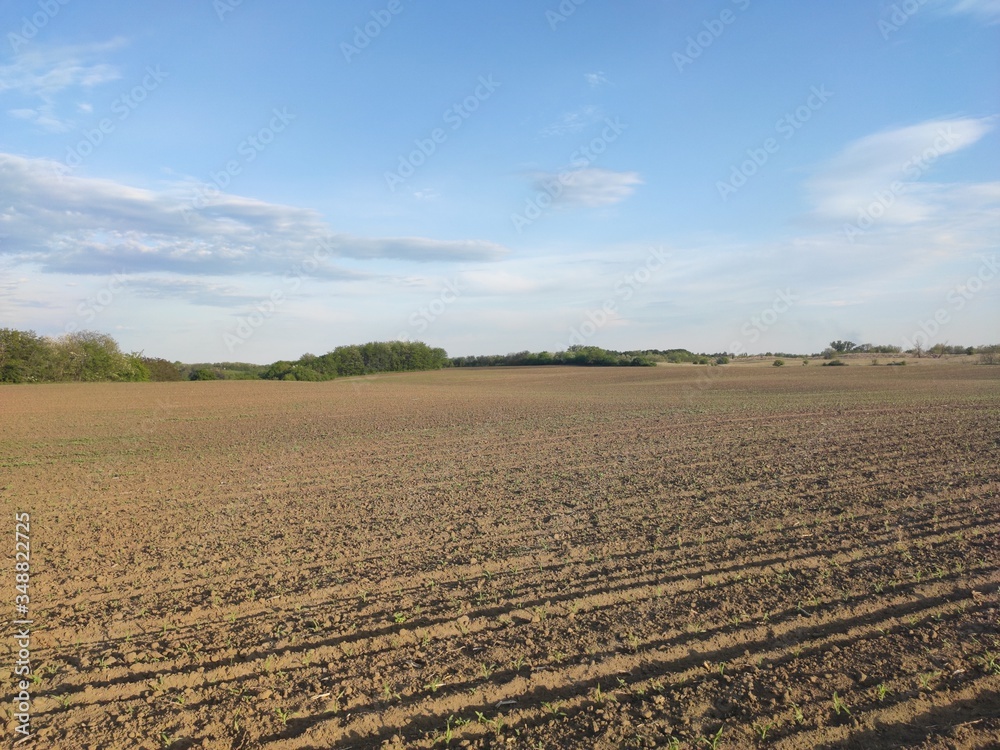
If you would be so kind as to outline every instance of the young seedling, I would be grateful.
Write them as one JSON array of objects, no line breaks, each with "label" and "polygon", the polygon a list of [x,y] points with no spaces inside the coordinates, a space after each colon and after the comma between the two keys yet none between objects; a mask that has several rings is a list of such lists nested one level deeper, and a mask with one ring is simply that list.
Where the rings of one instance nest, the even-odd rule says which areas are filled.
[{"label": "young seedling", "polygon": [[443,732],[437,737],[436,742],[442,742],[445,746],[449,745],[454,737],[454,732],[452,726],[453,716],[449,716],[446,722],[446,726]]},{"label": "young seedling", "polygon": [[849,716],[852,715],[848,707],[839,696],[835,690],[832,700],[835,713],[838,717],[842,712]]},{"label": "young seedling", "polygon": [[384,683],[382,693],[383,699],[387,701],[394,699],[398,699],[401,697],[399,693],[394,690],[390,683]]},{"label": "young seedling", "polygon": [[990,652],[986,652],[986,654],[981,658],[985,671],[1000,674],[1000,655]]},{"label": "young seedling", "polygon": [[487,719],[482,712],[477,711],[476,713],[478,721],[491,730],[497,735],[499,735],[504,725],[502,717],[498,716],[494,719]]},{"label": "young seedling", "polygon": [[794,719],[797,724],[803,724],[805,721],[804,715],[799,705],[792,702],[793,713]]},{"label": "young seedling", "polygon": [[879,702],[883,702],[886,697],[890,691],[888,687],[883,683],[881,683],[875,688],[876,696]]},{"label": "young seedling", "polygon": [[614,694],[607,694],[603,692],[599,683],[598,683],[593,692],[595,702],[602,704],[606,701],[616,701]]},{"label": "young seedling", "polygon": [[719,748],[723,731],[723,727],[720,727],[716,733],[710,737],[702,737],[700,740],[701,743],[706,745],[712,750],[716,750]]},{"label": "young seedling", "polygon": [[930,672],[928,673],[923,673],[919,675],[919,678],[921,689],[930,691],[930,681],[938,676],[939,676],[940,672]]},{"label": "young seedling", "polygon": [[283,726],[287,726],[289,718],[289,713],[280,707],[275,708],[275,713]]},{"label": "young seedling", "polygon": [[558,717],[560,716],[565,717],[566,713],[559,710],[560,702],[558,701],[551,702],[543,702],[542,705],[545,710],[554,717]]},{"label": "young seedling", "polygon": [[766,740],[767,733],[776,726],[774,722],[768,722],[765,724],[760,723],[754,724],[755,731],[759,734],[761,741]]}]

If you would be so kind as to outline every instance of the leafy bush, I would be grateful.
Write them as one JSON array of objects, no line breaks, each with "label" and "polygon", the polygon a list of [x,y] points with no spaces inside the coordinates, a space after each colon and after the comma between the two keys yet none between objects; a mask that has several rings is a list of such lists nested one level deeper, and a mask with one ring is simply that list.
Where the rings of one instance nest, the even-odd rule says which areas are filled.
[{"label": "leafy bush", "polygon": [[181,381],[183,378],[180,368],[175,364],[161,358],[151,358],[143,357],[142,362],[150,373],[150,380],[159,382],[176,381]]},{"label": "leafy bush", "polygon": [[777,367],[784,366],[785,362],[781,359],[775,359],[772,366]]},{"label": "leafy bush", "polygon": [[58,338],[43,338],[31,331],[19,331],[11,329],[0,329],[0,381],[16,383],[73,381],[78,382],[111,381],[148,381],[151,374],[140,353],[125,354],[120,349],[116,341],[108,335],[92,331],[72,332]]},{"label": "leafy bush", "polygon": [[1000,344],[977,347],[976,351],[979,356],[979,364],[990,365],[995,365],[1000,364]]}]

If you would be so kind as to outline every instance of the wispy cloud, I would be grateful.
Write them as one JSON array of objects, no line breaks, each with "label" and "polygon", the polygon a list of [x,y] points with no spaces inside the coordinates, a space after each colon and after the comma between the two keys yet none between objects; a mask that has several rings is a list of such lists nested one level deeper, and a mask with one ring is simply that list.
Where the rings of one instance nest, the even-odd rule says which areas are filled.
[{"label": "wispy cloud", "polygon": [[12,107],[7,113],[13,117],[30,120],[44,129],[54,132],[64,132],[72,127],[73,121],[58,115],[58,96],[69,90],[88,90],[121,77],[119,70],[113,65],[102,61],[102,57],[126,44],[124,39],[117,38],[111,41],[97,44],[60,47],[33,45],[15,56],[11,62],[0,66],[0,97],[8,98],[18,94],[23,102],[34,102],[31,106]]},{"label": "wispy cloud", "polygon": [[604,72],[592,72],[590,73],[585,73],[584,77],[589,86],[596,89],[605,84],[609,83],[609,80]]},{"label": "wispy cloud", "polygon": [[1000,0],[944,0],[944,4],[953,13],[971,15],[982,21],[992,24],[1000,23]]},{"label": "wispy cloud", "polygon": [[596,207],[617,204],[628,198],[643,181],[637,172],[629,171],[618,171],[596,168],[583,168],[557,173],[541,173],[535,175],[535,186],[537,190],[548,192],[552,184],[557,183],[561,189],[555,202],[565,205],[579,205],[589,207]]},{"label": "wispy cloud", "polygon": [[[94,273],[125,267],[131,272],[169,271],[208,275],[228,273],[281,274],[297,261],[311,256],[323,242],[329,254],[343,258],[447,262],[497,260],[508,252],[501,245],[479,240],[441,240],[418,237],[358,237],[333,231],[316,212],[223,193],[206,200],[194,210],[181,187],[157,192],[107,180],[68,175],[59,163],[0,153],[0,255],[38,264],[49,272]],[[349,278],[355,273],[327,265],[316,274],[332,278]]]},{"label": "wispy cloud", "polygon": [[578,109],[562,114],[559,118],[542,128],[541,133],[544,137],[559,136],[579,132],[592,124],[600,121],[603,115],[600,108],[595,105],[587,105]]},{"label": "wispy cloud", "polygon": [[943,210],[954,210],[954,200],[963,196],[970,200],[977,191],[970,193],[967,186],[935,183],[925,178],[933,172],[938,160],[973,145],[993,128],[994,118],[955,118],[931,120],[866,136],[850,144],[822,168],[807,184],[814,202],[814,214],[822,220],[853,221],[864,218],[873,204],[882,204],[874,210],[880,223],[887,225],[910,225],[940,215]]},{"label": "wispy cloud", "polygon": [[130,296],[146,299],[176,299],[195,305],[231,308],[235,305],[249,305],[260,300],[258,295],[246,292],[228,282],[158,275],[127,277],[126,289]]}]

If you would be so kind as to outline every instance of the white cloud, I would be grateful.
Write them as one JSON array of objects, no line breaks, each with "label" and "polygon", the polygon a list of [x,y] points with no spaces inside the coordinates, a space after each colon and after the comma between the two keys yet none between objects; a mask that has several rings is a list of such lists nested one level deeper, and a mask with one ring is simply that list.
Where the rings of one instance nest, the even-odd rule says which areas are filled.
[{"label": "white cloud", "polygon": [[564,113],[556,120],[542,128],[541,135],[547,137],[564,135],[581,131],[590,125],[601,120],[602,114],[600,108],[594,105],[587,105],[575,110]]},{"label": "white cloud", "polygon": [[619,203],[628,198],[643,181],[637,172],[627,171],[615,171],[597,168],[582,168],[556,173],[542,173],[535,176],[535,186],[537,190],[551,192],[551,186],[556,183],[562,189],[554,202],[566,205],[580,205],[590,207],[606,206]]},{"label": "white cloud", "polygon": [[991,24],[1000,23],[1000,0],[945,0],[952,13],[971,15],[981,20]]},{"label": "white cloud", "polygon": [[603,72],[593,72],[584,74],[584,77],[586,81],[591,88],[597,88],[604,84],[609,83],[609,80]]},{"label": "white cloud", "polygon": [[12,62],[0,66],[0,96],[20,95],[23,99],[40,101],[37,106],[12,108],[8,113],[21,119],[28,119],[47,130],[54,132],[64,132],[72,127],[72,121],[57,115],[57,101],[59,95],[68,90],[89,89],[120,78],[120,73],[115,66],[99,61],[100,57],[124,45],[124,39],[115,39],[105,43],[65,47],[49,47],[33,45],[13,58]]},{"label": "white cloud", "polygon": [[[415,261],[445,261],[496,260],[508,252],[501,245],[479,240],[440,240],[418,237],[357,237],[332,231],[316,211],[219,193],[194,207],[179,185],[171,191],[155,192],[108,180],[72,176],[58,163],[0,153],[0,254],[21,262],[35,262],[49,272],[94,273],[125,267],[130,272],[171,271],[207,275],[225,273],[280,274],[314,254],[324,241],[331,249],[322,256],[362,259],[393,259]],[[332,278],[355,277],[354,273],[326,264],[315,273]]]},{"label": "white cloud", "polygon": [[976,144],[993,126],[993,118],[957,118],[932,120],[863,137],[850,144],[827,164],[807,185],[815,204],[814,215],[823,220],[851,222],[863,217],[873,204],[883,204],[875,210],[879,223],[886,225],[908,225],[921,222],[939,215],[943,209],[954,210],[953,197],[963,193],[965,187],[931,182],[925,178],[933,172],[940,159]]}]

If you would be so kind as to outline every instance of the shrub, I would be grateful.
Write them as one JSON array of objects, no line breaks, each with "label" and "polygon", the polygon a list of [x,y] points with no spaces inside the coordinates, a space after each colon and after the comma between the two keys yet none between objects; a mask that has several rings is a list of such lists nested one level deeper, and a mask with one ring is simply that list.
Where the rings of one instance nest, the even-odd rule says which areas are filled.
[{"label": "shrub", "polygon": [[781,359],[775,359],[772,366],[777,367],[784,366],[785,362]]},{"label": "shrub", "polygon": [[979,355],[979,364],[990,365],[1000,364],[1000,345],[991,345],[987,346],[981,346],[976,350]]}]

